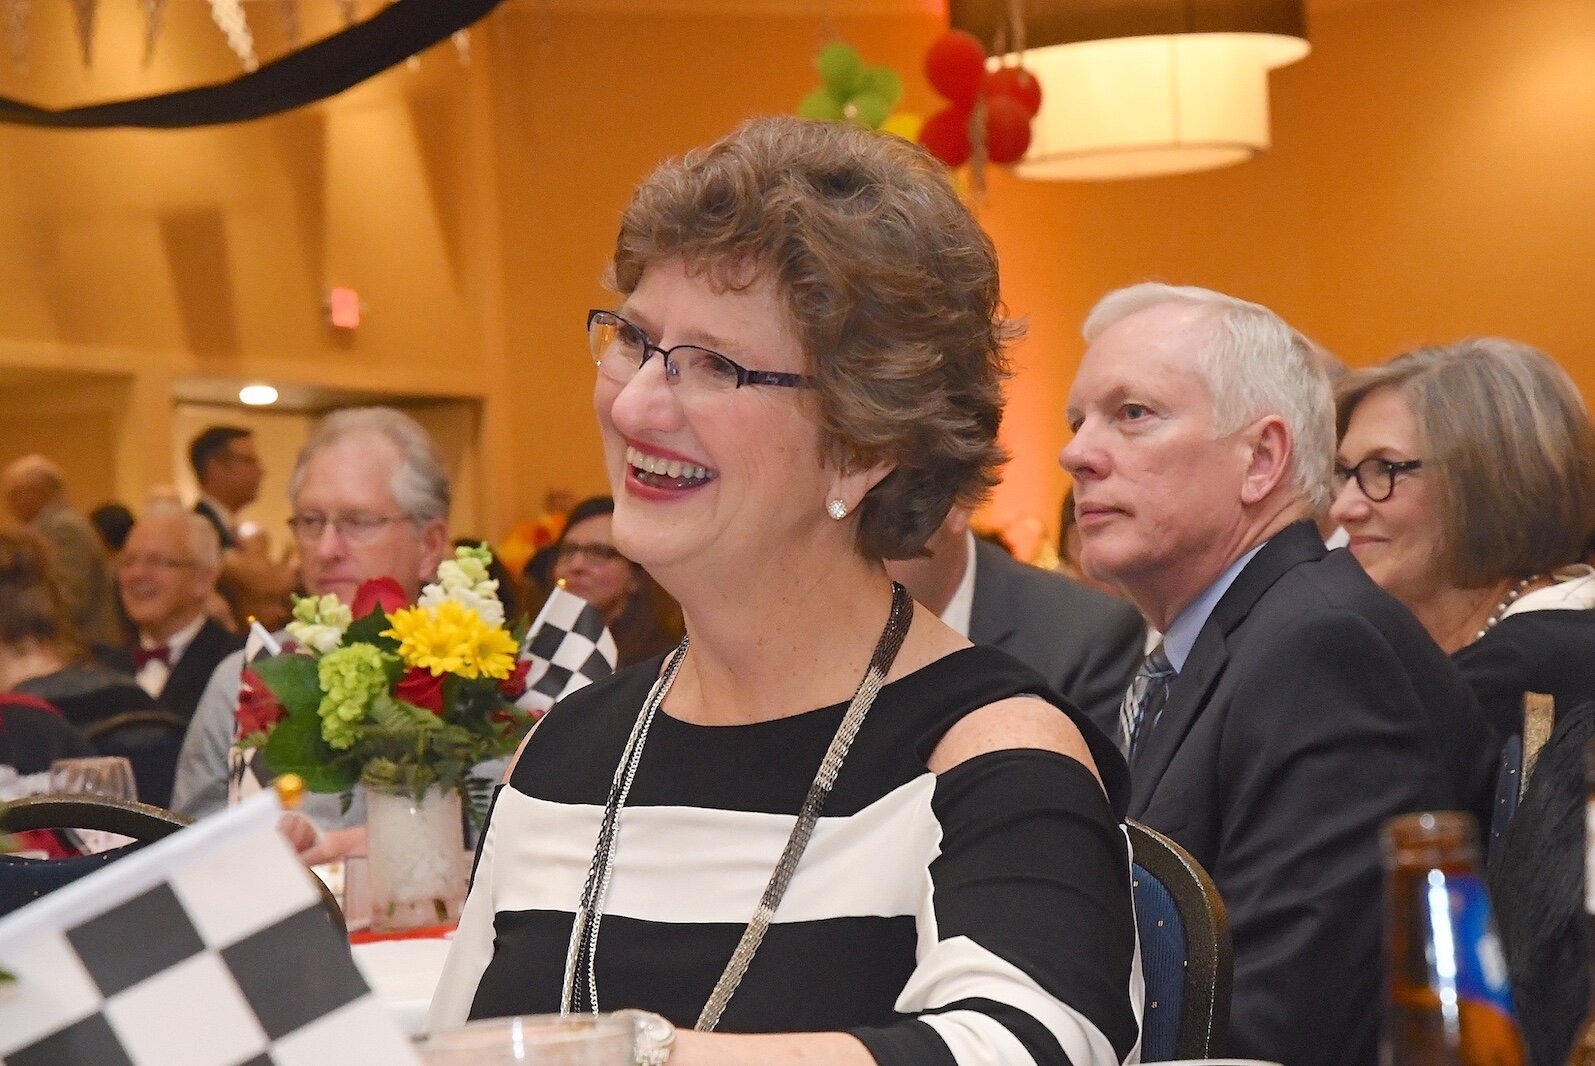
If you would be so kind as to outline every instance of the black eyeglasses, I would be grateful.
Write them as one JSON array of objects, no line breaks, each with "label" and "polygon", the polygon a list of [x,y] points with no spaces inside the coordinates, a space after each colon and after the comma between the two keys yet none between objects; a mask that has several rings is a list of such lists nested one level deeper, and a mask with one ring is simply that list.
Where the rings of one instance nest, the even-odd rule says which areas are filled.
[{"label": "black eyeglasses", "polygon": [[604,562],[624,559],[623,554],[613,546],[597,543],[587,544],[570,541],[564,541],[559,544],[556,550],[556,558],[567,561],[581,554],[593,562]]},{"label": "black eyeglasses", "polygon": [[1369,457],[1350,468],[1337,463],[1334,468],[1337,492],[1343,489],[1348,480],[1355,479],[1361,492],[1369,501],[1377,503],[1387,501],[1393,493],[1398,477],[1418,471],[1424,466],[1421,460],[1410,460],[1394,461],[1378,457]]},{"label": "black eyeglasses", "polygon": [[654,344],[642,329],[614,313],[603,310],[590,310],[587,319],[590,352],[601,373],[617,382],[628,382],[655,353],[663,357],[667,382],[701,392],[724,392],[747,385],[764,385],[784,387],[807,387],[809,379],[800,374],[747,369],[724,355],[695,345],[680,345],[667,349]]}]

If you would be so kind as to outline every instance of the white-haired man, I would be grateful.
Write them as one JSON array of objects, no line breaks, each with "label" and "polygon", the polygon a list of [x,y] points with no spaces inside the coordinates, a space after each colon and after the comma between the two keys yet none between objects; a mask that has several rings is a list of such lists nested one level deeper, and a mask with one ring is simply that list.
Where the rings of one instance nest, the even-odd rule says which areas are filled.
[{"label": "white-haired man", "polygon": [[[381,576],[396,579],[413,601],[448,549],[447,521],[451,498],[449,480],[430,435],[410,417],[388,407],[341,410],[324,419],[301,451],[288,486],[294,514],[290,520],[297,541],[304,587],[313,595],[333,594],[349,605],[363,581]],[[173,796],[173,809],[193,818],[215,812],[227,802],[228,753],[234,739],[234,724],[242,662],[237,654],[221,662],[207,687],[183,744]],[[337,797],[310,796],[301,809],[324,832],[295,839],[308,863],[337,857],[363,845],[363,810],[358,801],[345,813]]]},{"label": "white-haired man", "polygon": [[1381,995],[1380,825],[1392,814],[1435,807],[1487,810],[1495,758],[1487,728],[1459,675],[1411,614],[1375,586],[1345,551],[1327,551],[1312,521],[1328,504],[1334,428],[1329,385],[1308,344],[1272,311],[1207,290],[1144,284],[1111,293],[1094,308],[1083,329],[1089,345],[1071,391],[1067,416],[1074,435],[1060,459],[1074,478],[1083,564],[1092,575],[1120,585],[1164,638],[1129,688],[1120,716],[1133,782],[1130,816],[1176,839],[1211,872],[1228,907],[1236,955],[1229,1052],[1299,1066],[1373,1066]]},{"label": "white-haired man", "polygon": [[124,611],[137,630],[131,665],[139,685],[165,708],[191,719],[207,684],[221,659],[242,647],[242,639],[211,619],[205,610],[220,572],[220,541],[213,527],[206,518],[171,504],[150,506],[132,527],[117,563],[117,583]]}]

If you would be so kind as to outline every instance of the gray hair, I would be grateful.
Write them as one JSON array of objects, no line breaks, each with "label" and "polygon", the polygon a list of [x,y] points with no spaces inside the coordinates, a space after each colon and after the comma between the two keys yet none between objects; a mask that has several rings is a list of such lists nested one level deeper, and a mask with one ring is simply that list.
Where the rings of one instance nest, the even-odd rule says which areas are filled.
[{"label": "gray hair", "polygon": [[1312,344],[1269,308],[1204,288],[1147,282],[1111,291],[1099,301],[1086,318],[1082,332],[1088,344],[1117,322],[1141,311],[1172,303],[1198,310],[1209,330],[1197,338],[1196,367],[1210,393],[1216,433],[1221,436],[1232,433],[1258,418],[1275,414],[1283,420],[1292,440],[1291,477],[1298,496],[1314,515],[1325,513],[1332,499],[1331,480],[1335,442],[1334,408],[1329,380]]},{"label": "gray hair", "polygon": [[307,464],[317,451],[349,435],[367,433],[380,435],[393,444],[401,457],[393,472],[389,488],[396,504],[411,520],[420,523],[447,519],[452,501],[449,477],[431,435],[410,416],[396,409],[384,407],[339,409],[322,419],[299,454],[288,485],[289,498],[296,503]]},{"label": "gray hair", "polygon": [[169,499],[156,499],[147,504],[137,521],[141,523],[152,518],[177,517],[183,519],[188,549],[197,567],[214,571],[219,570],[221,559],[220,539],[216,529],[209,519],[182,506],[178,501]]}]

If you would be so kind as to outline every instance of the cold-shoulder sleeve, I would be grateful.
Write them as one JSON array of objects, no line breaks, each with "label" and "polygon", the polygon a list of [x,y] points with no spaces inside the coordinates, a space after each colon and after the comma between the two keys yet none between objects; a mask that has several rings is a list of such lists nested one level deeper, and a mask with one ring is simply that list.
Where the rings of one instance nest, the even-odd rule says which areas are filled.
[{"label": "cold-shoulder sleeve", "polygon": [[1131,901],[1128,838],[1094,778],[1079,762],[1049,751],[1020,749],[992,752],[969,760],[938,776],[931,806],[941,837],[918,922],[919,945],[915,969],[897,1001],[898,1024],[850,1030],[883,1066],[986,1063],[1091,1066],[1137,1061],[1143,992]]}]

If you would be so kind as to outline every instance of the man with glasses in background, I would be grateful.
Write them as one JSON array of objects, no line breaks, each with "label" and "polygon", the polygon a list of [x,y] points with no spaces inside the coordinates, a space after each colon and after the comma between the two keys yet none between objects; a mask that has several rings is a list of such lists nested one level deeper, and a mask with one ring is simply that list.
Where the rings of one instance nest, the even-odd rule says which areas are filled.
[{"label": "man with glasses in background", "polygon": [[1329,384],[1305,340],[1267,308],[1202,289],[1142,284],[1108,294],[1088,316],[1083,332],[1089,344],[1068,399],[1071,439],[1060,459],[1074,480],[1084,569],[1120,586],[1162,636],[1121,705],[1121,743],[1129,754],[1132,782],[1129,816],[1176,839],[1211,873],[1228,908],[1235,955],[1228,1052],[1298,1066],[1374,1066],[1382,995],[1380,826],[1392,815],[1420,809],[1487,807],[1494,775],[1488,730],[1462,677],[1410,612],[1376,586],[1346,551],[1327,551],[1312,520],[1329,506],[1335,430]]},{"label": "man with glasses in background", "polygon": [[205,687],[220,661],[241,648],[244,641],[209,617],[205,608],[220,571],[220,546],[213,526],[203,517],[169,504],[151,506],[133,525],[117,563],[118,590],[124,610],[138,632],[130,654],[135,678],[139,685],[163,707],[191,720]]},{"label": "man with glasses in background", "polygon": [[[452,497],[449,480],[431,436],[409,416],[390,408],[359,408],[334,412],[321,422],[299,454],[288,488],[294,514],[290,521],[298,547],[303,587],[312,595],[332,594],[349,605],[363,581],[384,576],[396,579],[413,602],[448,551],[447,521]],[[179,762],[173,808],[193,818],[213,813],[225,806],[242,660],[241,652],[222,661],[212,677],[190,726]],[[294,840],[307,864],[325,861],[362,849],[364,813],[358,796],[347,812],[340,811],[340,796],[309,795],[301,808],[309,822],[298,822]]]}]

